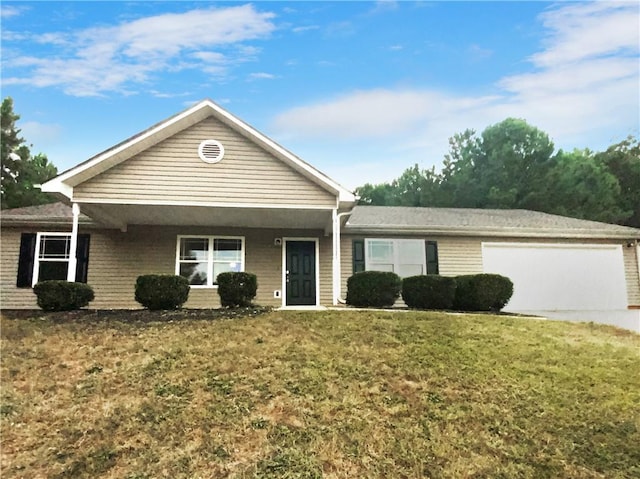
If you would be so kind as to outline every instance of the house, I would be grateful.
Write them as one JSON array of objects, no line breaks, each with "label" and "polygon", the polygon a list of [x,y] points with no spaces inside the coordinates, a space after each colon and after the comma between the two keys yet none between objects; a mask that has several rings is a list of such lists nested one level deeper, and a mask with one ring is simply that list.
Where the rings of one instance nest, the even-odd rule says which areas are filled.
[{"label": "house", "polygon": [[3,308],[36,308],[31,286],[40,280],[56,278],[90,282],[96,294],[93,308],[136,308],[133,287],[138,275],[156,273],[179,274],[188,278],[192,285],[187,307],[202,308],[219,306],[215,277],[222,271],[249,271],[257,274],[259,285],[256,303],[277,306],[313,306],[338,304],[345,293],[346,279],[355,271],[369,269],[397,271],[401,276],[437,273],[448,275],[487,272],[503,273],[513,279],[517,290],[507,309],[519,311],[582,310],[624,313],[640,307],[639,246],[640,230],[522,210],[488,210],[357,206],[353,193],[211,101],[205,100],[76,166],[41,186],[43,190],[60,196],[62,203],[3,211],[2,217],[1,298]]}]

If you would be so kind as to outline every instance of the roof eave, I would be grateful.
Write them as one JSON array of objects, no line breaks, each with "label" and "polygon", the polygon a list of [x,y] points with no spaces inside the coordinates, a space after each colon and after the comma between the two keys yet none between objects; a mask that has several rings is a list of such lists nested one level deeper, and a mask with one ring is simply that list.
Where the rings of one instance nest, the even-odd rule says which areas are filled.
[{"label": "roof eave", "polygon": [[397,234],[420,235],[440,235],[470,237],[484,236],[499,237],[545,238],[588,239],[617,239],[621,240],[640,239],[640,233],[618,231],[614,232],[601,230],[562,230],[519,228],[476,228],[444,227],[439,226],[429,227],[401,226],[361,225],[356,226],[347,224],[344,229],[345,234]]}]

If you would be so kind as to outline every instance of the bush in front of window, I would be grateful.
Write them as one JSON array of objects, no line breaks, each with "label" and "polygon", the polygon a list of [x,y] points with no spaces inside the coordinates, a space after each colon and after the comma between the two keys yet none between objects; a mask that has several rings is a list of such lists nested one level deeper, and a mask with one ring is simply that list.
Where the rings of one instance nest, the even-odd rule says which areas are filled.
[{"label": "bush in front of window", "polygon": [[86,306],[94,299],[94,291],[87,283],[69,282],[62,280],[48,280],[37,283],[32,290],[37,297],[37,303],[40,308],[45,311],[67,311],[76,310]]},{"label": "bush in front of window", "polygon": [[409,308],[418,309],[439,309],[441,310],[452,309],[456,290],[456,280],[451,277],[446,277],[438,275],[421,275],[404,278],[402,282],[402,298]]},{"label": "bush in front of window", "polygon": [[358,307],[391,307],[399,297],[401,288],[402,282],[399,276],[392,272],[368,271],[356,273],[347,279],[347,289],[346,304]]},{"label": "bush in front of window", "polygon": [[222,307],[246,307],[252,305],[252,300],[255,298],[258,286],[257,281],[257,275],[245,272],[225,272],[219,274],[216,279],[218,286],[218,292]]},{"label": "bush in front of window", "polygon": [[457,285],[454,301],[454,308],[463,311],[489,311],[498,312],[507,304],[513,293],[513,283],[509,278],[496,274],[478,274],[474,275],[465,275],[455,277]]},{"label": "bush in front of window", "polygon": [[142,275],[137,278],[135,289],[135,300],[149,310],[171,310],[180,308],[186,302],[188,298],[190,288],[188,280],[182,276],[172,275]]}]

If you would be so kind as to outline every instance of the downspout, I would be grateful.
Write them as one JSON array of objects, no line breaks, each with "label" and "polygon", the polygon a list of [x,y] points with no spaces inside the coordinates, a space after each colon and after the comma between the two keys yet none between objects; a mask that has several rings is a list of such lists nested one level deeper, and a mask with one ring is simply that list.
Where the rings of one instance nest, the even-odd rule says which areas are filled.
[{"label": "downspout", "polygon": [[67,281],[71,282],[75,282],[76,278],[77,254],[78,225],[79,222],[80,208],[77,203],[73,203],[72,208],[73,216],[72,231],[70,245],[69,259],[67,275]]},{"label": "downspout", "polygon": [[334,224],[333,232],[334,242],[334,272],[333,305],[345,304],[345,300],[340,297],[341,293],[341,253],[340,249],[341,239],[341,219],[343,216],[352,215],[353,209],[347,212],[337,213],[337,210],[333,210]]}]

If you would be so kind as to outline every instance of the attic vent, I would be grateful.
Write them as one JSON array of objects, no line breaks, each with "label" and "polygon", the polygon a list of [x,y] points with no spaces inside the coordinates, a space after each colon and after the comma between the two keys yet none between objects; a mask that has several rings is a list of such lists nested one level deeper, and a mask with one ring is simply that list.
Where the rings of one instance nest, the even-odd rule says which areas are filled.
[{"label": "attic vent", "polygon": [[221,161],[224,155],[224,148],[220,142],[216,140],[205,140],[200,143],[198,150],[198,154],[201,160],[208,163],[216,163]]}]

